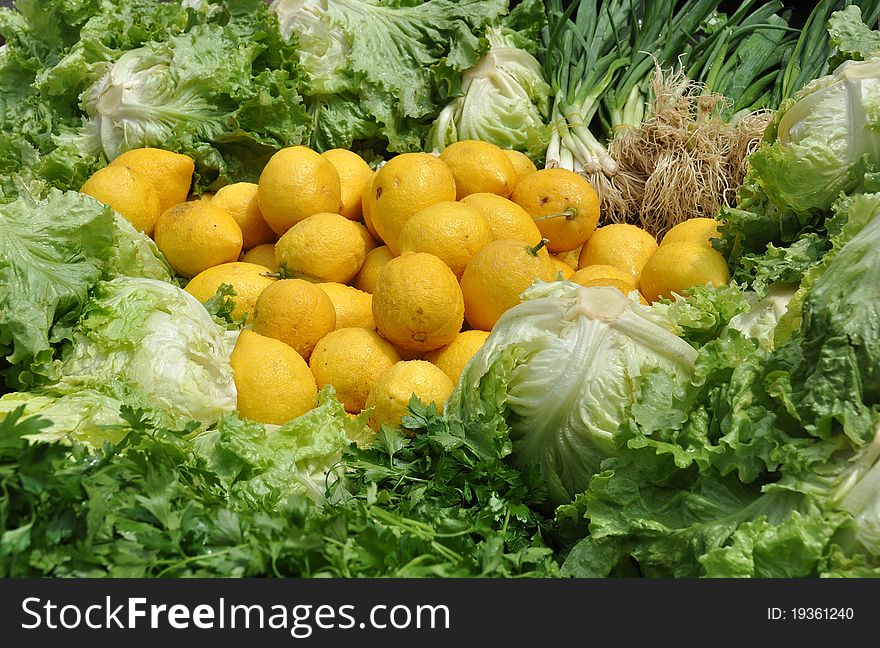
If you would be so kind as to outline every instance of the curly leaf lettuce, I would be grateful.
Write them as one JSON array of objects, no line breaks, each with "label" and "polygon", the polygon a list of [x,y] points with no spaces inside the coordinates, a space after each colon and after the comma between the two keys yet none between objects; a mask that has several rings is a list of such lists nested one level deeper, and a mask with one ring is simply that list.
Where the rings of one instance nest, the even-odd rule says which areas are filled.
[{"label": "curly leaf lettuce", "polygon": [[307,75],[307,105],[316,125],[312,143],[319,148],[350,147],[357,143],[397,152],[420,150],[431,121],[448,99],[459,91],[461,72],[474,64],[486,47],[482,36],[484,29],[507,9],[507,0],[431,0],[421,3],[375,0],[274,0],[269,9],[278,17],[281,33],[299,42],[295,57]]},{"label": "curly leaf lettuce", "polygon": [[23,191],[14,200],[0,205],[0,355],[5,379],[12,388],[20,388],[43,382],[53,374],[54,345],[69,337],[87,299],[89,290],[101,280],[124,274],[171,281],[170,269],[153,242],[132,228],[130,224],[108,207],[78,192],[63,192],[52,189],[40,200]]}]

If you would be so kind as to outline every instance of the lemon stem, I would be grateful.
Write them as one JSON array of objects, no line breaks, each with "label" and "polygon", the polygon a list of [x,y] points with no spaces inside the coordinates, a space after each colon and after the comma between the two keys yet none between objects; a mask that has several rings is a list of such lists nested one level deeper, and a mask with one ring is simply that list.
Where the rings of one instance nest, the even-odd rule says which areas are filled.
[{"label": "lemon stem", "polygon": [[527,252],[533,256],[537,256],[537,253],[548,243],[548,239],[542,238],[540,242],[534,246],[527,246]]},{"label": "lemon stem", "polygon": [[569,220],[573,220],[577,215],[577,209],[574,207],[569,207],[563,211],[539,217],[534,217],[533,220],[536,221],[541,221],[550,219],[563,217]]}]

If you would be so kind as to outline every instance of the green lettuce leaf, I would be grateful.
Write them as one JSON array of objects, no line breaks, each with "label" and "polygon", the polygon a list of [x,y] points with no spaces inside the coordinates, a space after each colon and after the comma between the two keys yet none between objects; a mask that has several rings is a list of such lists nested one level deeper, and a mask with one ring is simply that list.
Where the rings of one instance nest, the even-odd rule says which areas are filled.
[{"label": "green lettuce leaf", "polygon": [[13,200],[0,205],[0,352],[3,374],[10,387],[19,388],[42,382],[52,375],[53,346],[68,337],[88,297],[89,290],[100,280],[126,273],[170,281],[171,275],[167,265],[152,242],[136,231],[111,209],[80,193],[53,190],[40,200],[24,191]]},{"label": "green lettuce leaf", "polygon": [[57,365],[57,382],[28,392],[14,392],[0,398],[0,414],[9,412],[24,403],[27,417],[42,415],[52,424],[40,433],[38,440],[70,442],[70,438],[99,445],[106,440],[116,440],[125,428],[122,407],[144,411],[152,424],[167,428],[179,428],[193,422],[207,427],[236,408],[236,392],[229,358],[235,341],[235,334],[220,327],[197,300],[174,284],[153,279],[122,276],[96,284],[84,306]]},{"label": "green lettuce leaf", "polygon": [[[441,151],[450,144],[460,140],[477,139],[493,143],[503,148],[510,148],[522,151],[538,162],[542,159],[550,138],[551,128],[548,124],[550,86],[544,77],[541,65],[532,52],[537,51],[537,39],[545,19],[542,2],[530,1],[519,4],[499,25],[490,27],[486,34],[490,48],[475,65],[461,73],[461,96],[455,98],[446,105],[433,123],[425,147]],[[508,25],[519,26],[528,31],[517,32]]]},{"label": "green lettuce leaf", "polygon": [[350,435],[357,435],[367,425],[363,417],[359,421],[351,419],[335,396],[331,386],[319,392],[318,405],[307,413],[281,426],[266,426],[229,415],[222,418],[215,429],[199,433],[191,440],[196,452],[205,459],[207,467],[221,477],[235,505],[242,508],[271,510],[292,496],[305,497],[321,503],[328,489],[343,476],[342,453],[352,442]]},{"label": "green lettuce leaf", "polygon": [[[329,3],[317,1],[276,0],[269,8],[278,18],[282,34],[299,42],[295,55],[307,78],[306,102],[316,122],[312,145],[320,148],[364,146],[396,152],[420,150],[431,121],[450,97],[459,92],[461,72],[473,65],[487,46],[482,36],[485,27],[507,10],[506,0],[431,0],[421,3],[375,0],[340,0]],[[360,104],[360,110],[351,111],[338,102]]]}]

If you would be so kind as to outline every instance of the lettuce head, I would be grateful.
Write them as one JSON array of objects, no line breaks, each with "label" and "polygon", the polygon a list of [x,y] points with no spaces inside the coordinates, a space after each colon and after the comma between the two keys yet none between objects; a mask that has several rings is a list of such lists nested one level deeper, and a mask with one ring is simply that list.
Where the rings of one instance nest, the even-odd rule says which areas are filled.
[{"label": "lettuce head", "polygon": [[674,383],[688,380],[697,351],[674,333],[671,322],[611,287],[581,287],[569,282],[537,283],[525,293],[523,302],[505,313],[498,321],[488,339],[466,367],[444,410],[461,421],[475,442],[490,443],[509,438],[513,458],[518,465],[538,470],[553,503],[567,502],[586,489],[603,460],[618,453],[617,432],[626,410],[636,399],[645,376],[655,370],[668,374]]}]

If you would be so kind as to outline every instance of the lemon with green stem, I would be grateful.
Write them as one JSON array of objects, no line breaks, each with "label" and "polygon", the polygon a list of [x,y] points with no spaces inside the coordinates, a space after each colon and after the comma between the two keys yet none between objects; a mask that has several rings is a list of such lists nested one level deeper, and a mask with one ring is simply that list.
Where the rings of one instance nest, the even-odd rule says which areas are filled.
[{"label": "lemon with green stem", "polygon": [[598,194],[591,184],[583,176],[563,168],[546,168],[527,175],[514,188],[511,199],[520,206],[531,216],[544,238],[548,240],[547,248],[550,252],[557,253],[570,251],[585,243],[596,229],[600,214]]},{"label": "lemon with green stem", "polygon": [[536,280],[551,281],[555,278],[555,271],[545,247],[546,239],[535,245],[530,245],[525,241],[513,239],[502,239],[488,244],[473,256],[465,269],[461,281],[461,286],[465,307],[465,318],[472,328],[490,331],[496,322],[506,311],[520,303],[520,294]]}]

